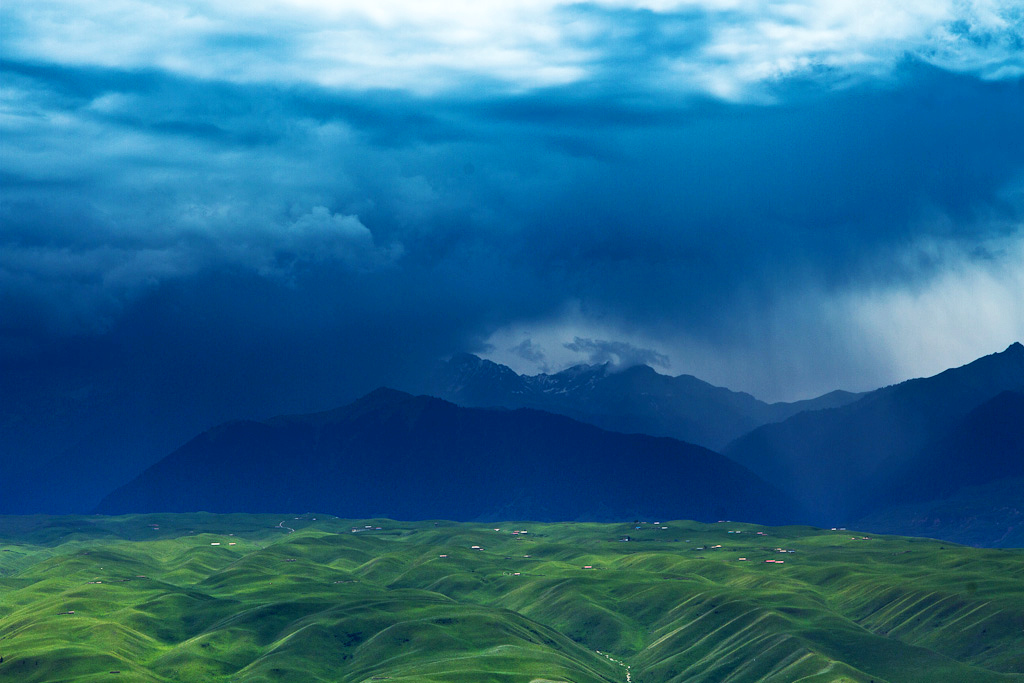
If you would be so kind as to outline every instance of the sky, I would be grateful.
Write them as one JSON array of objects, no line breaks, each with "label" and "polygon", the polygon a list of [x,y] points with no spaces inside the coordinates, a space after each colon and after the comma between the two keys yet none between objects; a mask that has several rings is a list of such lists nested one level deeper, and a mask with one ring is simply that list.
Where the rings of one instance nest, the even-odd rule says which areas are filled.
[{"label": "sky", "polygon": [[414,390],[435,362],[457,352],[472,352],[532,374],[584,362],[647,363],[667,374],[688,374],[768,400],[797,400],[836,389],[865,390],[960,365],[1024,339],[1024,7],[1016,0],[792,0],[461,1],[190,0],[185,2],[5,0],[0,8],[0,403],[0,435],[71,441],[86,422],[167,426],[170,441],[224,419],[329,409],[382,385]]}]

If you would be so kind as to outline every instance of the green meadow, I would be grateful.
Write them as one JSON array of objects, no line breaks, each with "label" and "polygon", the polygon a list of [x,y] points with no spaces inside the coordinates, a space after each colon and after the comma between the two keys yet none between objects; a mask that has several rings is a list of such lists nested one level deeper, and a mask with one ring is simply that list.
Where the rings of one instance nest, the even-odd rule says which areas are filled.
[{"label": "green meadow", "polygon": [[1024,550],[975,549],[927,539],[879,536],[841,530],[677,521],[639,524],[398,522],[391,520],[342,520],[326,516],[169,514],[114,517],[1,517],[0,536],[0,682],[110,681],[176,683],[337,682],[620,683],[788,681],[882,683],[1024,681]]}]

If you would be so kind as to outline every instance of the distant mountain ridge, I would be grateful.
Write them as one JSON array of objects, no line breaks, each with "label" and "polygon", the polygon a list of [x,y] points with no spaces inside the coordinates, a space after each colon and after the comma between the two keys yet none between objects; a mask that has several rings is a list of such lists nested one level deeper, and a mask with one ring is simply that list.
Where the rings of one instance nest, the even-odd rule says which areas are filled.
[{"label": "distant mountain ridge", "polygon": [[729,519],[790,522],[795,507],[783,493],[718,453],[673,439],[610,432],[561,416],[528,409],[513,410],[464,408],[436,398],[380,389],[349,405],[329,412],[228,423],[204,432],[104,499],[97,513],[206,511],[211,512],[284,511],[314,509],[354,518],[383,516],[400,519],[448,519],[617,520],[643,518]]},{"label": "distant mountain ridge", "polygon": [[[1024,346],[1016,342],[1005,350],[928,378],[914,379],[873,391],[853,403],[827,410],[801,413],[779,423],[761,426],[728,446],[723,453],[806,502],[813,522],[845,521],[888,504],[907,503],[925,494],[942,495],[968,484],[981,484],[1017,473],[1021,467],[1012,454],[999,451],[1024,442],[1024,426],[1018,394],[1024,391]],[[998,438],[991,438],[993,429],[1002,430]]]},{"label": "distant mountain ridge", "polygon": [[619,370],[608,363],[597,365],[578,365],[555,374],[521,375],[506,366],[468,354],[458,354],[439,366],[424,392],[465,406],[478,407],[534,408],[564,415],[614,431],[668,436],[718,450],[736,438],[763,424],[780,421],[800,412],[841,406],[856,400],[861,395],[843,391],[834,391],[818,398],[790,403],[765,403],[748,394],[712,385],[690,375],[667,376],[643,364]]}]

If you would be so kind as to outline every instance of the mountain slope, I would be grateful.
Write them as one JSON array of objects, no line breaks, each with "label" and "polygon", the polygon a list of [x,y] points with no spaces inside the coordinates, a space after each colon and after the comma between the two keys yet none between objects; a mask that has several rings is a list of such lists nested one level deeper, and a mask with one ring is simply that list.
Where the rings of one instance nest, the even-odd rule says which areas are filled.
[{"label": "mountain slope", "polygon": [[[728,446],[723,452],[761,476],[807,502],[812,512],[810,520],[825,524],[844,521],[852,515],[879,505],[878,495],[893,489],[893,479],[899,477],[925,447],[940,440],[974,409],[1005,391],[1024,392],[1024,346],[1016,342],[1005,350],[929,378],[915,379],[872,392],[853,403],[833,409],[799,414],[780,423],[761,426]],[[933,467],[926,458],[917,467]]]},{"label": "mountain slope", "polygon": [[465,406],[484,407],[533,408],[566,415],[614,431],[668,436],[718,450],[735,438],[760,425],[785,419],[799,412],[839,406],[855,400],[859,395],[839,390],[815,399],[790,403],[765,403],[748,394],[714,386],[690,375],[666,376],[644,365],[618,370],[609,365],[580,365],[555,374],[519,375],[507,367],[469,354],[458,354],[439,366],[425,392]]},{"label": "mountain slope", "polygon": [[405,519],[521,519],[552,520],[669,517],[708,520],[727,518],[779,522],[791,520],[794,510],[784,495],[727,458],[704,448],[666,438],[612,433],[564,417],[532,410],[464,409],[442,400],[381,389],[348,406],[327,413],[224,424],[197,437],[103,500],[97,511],[104,513],[167,511],[249,512],[320,510],[351,517],[382,516]]},{"label": "mountain slope", "polygon": [[1000,479],[1024,476],[1024,392],[1006,391],[977,407],[945,434],[931,442],[912,458],[889,467],[886,462],[875,475],[879,488],[887,485],[890,489],[887,495],[892,502],[916,502],[947,497],[965,486],[982,485]]},{"label": "mountain slope", "polygon": [[951,429],[907,461],[891,467],[883,466],[876,474],[877,504],[867,509],[867,516],[854,523],[857,527],[876,532],[931,536],[969,545],[992,547],[1019,547],[1024,544],[1024,393],[1006,391],[977,407]]}]

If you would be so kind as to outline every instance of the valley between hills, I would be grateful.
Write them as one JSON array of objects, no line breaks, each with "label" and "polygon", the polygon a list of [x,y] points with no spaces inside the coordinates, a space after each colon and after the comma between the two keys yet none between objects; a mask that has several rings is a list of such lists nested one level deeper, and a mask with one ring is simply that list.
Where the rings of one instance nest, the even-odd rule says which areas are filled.
[{"label": "valley between hills", "polygon": [[161,683],[426,681],[628,683],[795,681],[863,683],[1024,682],[1024,550],[970,548],[936,540],[875,535],[846,529],[656,520],[609,523],[459,523],[439,521],[345,520],[321,514],[280,515],[188,513],[118,516],[0,516],[0,680],[27,683],[113,681]]}]

